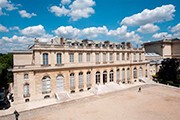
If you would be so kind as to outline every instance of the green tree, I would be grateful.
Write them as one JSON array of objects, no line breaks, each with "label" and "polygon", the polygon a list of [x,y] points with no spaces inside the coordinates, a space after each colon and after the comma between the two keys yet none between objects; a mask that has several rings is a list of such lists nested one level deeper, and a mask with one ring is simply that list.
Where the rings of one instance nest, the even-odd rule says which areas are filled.
[{"label": "green tree", "polygon": [[180,83],[180,80],[178,80],[178,70],[180,62],[180,61],[174,58],[170,59],[171,58],[166,58],[168,59],[164,59],[161,63],[161,66],[159,72],[157,73],[158,77],[158,79],[165,83],[167,83],[167,81],[173,81],[173,83]]}]

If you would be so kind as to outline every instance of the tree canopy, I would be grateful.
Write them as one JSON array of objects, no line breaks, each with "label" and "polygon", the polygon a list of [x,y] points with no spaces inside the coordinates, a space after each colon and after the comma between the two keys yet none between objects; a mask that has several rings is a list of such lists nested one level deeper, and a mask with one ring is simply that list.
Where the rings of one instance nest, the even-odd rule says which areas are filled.
[{"label": "tree canopy", "polygon": [[161,63],[160,69],[158,73],[157,72],[158,79],[165,83],[167,83],[167,81],[173,81],[173,83],[178,83],[178,84],[180,83],[179,74],[179,69],[180,61],[178,59],[172,58],[173,59],[168,58],[166,59],[164,59]]}]

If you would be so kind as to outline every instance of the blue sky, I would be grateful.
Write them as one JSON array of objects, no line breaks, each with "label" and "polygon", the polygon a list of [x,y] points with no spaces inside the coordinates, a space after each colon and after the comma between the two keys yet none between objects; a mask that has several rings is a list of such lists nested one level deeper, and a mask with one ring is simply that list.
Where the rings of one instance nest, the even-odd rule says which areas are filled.
[{"label": "blue sky", "polygon": [[86,38],[94,40],[109,40],[119,42],[126,41],[124,42],[131,41],[134,45],[149,41],[160,40],[166,38],[180,38],[180,0],[151,0],[147,1],[143,0],[87,0],[10,0],[0,0],[0,52],[4,52],[3,53],[18,49],[27,49],[27,45],[32,45],[34,38],[39,38],[40,41],[45,42],[50,41],[50,39],[56,36],[60,37],[85,39]]}]

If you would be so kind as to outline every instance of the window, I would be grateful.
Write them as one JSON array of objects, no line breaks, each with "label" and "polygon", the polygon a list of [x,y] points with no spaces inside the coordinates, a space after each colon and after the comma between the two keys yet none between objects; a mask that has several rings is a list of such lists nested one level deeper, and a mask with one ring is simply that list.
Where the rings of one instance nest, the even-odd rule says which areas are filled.
[{"label": "window", "polygon": [[51,92],[51,80],[49,76],[45,76],[44,78],[43,76],[42,83],[42,93],[47,93]]},{"label": "window", "polygon": [[100,72],[96,72],[96,84],[99,84],[100,82]]},{"label": "window", "polygon": [[137,78],[137,70],[138,69],[134,68],[133,73],[134,78]]},{"label": "window", "polygon": [[26,97],[30,96],[29,89],[29,84],[27,82],[24,86],[24,97]]},{"label": "window", "polygon": [[130,78],[130,72],[128,67],[127,72],[127,80],[131,79]]},{"label": "window", "polygon": [[140,66],[139,71],[139,77],[142,77],[142,68]]},{"label": "window", "polygon": [[61,60],[62,58],[61,53],[57,53],[57,64],[61,64]]},{"label": "window", "polygon": [[122,53],[122,60],[125,60],[125,55],[126,54]]},{"label": "window", "polygon": [[99,53],[96,53],[96,63],[100,62],[99,61]]},{"label": "window", "polygon": [[82,53],[79,53],[79,63],[82,63]]},{"label": "window", "polygon": [[110,57],[109,58],[110,62],[111,62],[113,58],[112,57],[113,55],[114,54],[110,53]]},{"label": "window", "polygon": [[104,71],[103,74],[103,84],[107,83],[107,71]]},{"label": "window", "polygon": [[139,53],[139,60],[141,60],[141,53]]},{"label": "window", "polygon": [[109,75],[110,79],[110,82],[114,81],[113,80],[113,70],[110,71],[110,77]]},{"label": "window", "polygon": [[70,63],[73,63],[74,61],[74,53],[71,53],[69,54],[70,58]]},{"label": "window", "polygon": [[117,70],[117,81],[121,80],[120,79],[120,72],[118,68]]},{"label": "window", "polygon": [[83,73],[81,71],[79,74],[79,87],[83,87]]},{"label": "window", "polygon": [[48,65],[48,53],[44,53],[43,56],[43,63],[44,65]]},{"label": "window", "polygon": [[134,62],[136,59],[136,53],[134,53]]},{"label": "window", "polygon": [[145,75],[147,78],[148,76],[147,69],[146,68]]},{"label": "window", "polygon": [[63,91],[64,89],[64,77],[62,75],[58,75],[56,78],[56,91]]},{"label": "window", "polygon": [[74,89],[75,88],[75,84],[74,73],[71,73],[70,76],[70,88],[72,89],[73,88]]},{"label": "window", "polygon": [[122,80],[125,80],[125,69],[123,67],[122,72]]},{"label": "window", "polygon": [[129,53],[127,53],[127,60],[129,60]]},{"label": "window", "polygon": [[119,61],[119,53],[117,53],[116,56],[116,60]]},{"label": "window", "polygon": [[90,53],[87,53],[87,62],[90,62]]},{"label": "window", "polygon": [[24,74],[24,79],[28,79],[28,74]]},{"label": "window", "polygon": [[91,85],[91,76],[90,72],[87,72],[87,86]]},{"label": "window", "polygon": [[106,53],[103,53],[103,62],[106,62]]}]

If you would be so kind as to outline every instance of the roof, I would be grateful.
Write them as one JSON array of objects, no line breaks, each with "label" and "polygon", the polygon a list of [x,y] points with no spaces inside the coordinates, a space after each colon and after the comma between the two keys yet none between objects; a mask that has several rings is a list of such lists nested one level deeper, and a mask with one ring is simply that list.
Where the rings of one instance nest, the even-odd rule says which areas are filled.
[{"label": "roof", "polygon": [[160,57],[160,55],[156,53],[146,53],[145,56],[148,57]]}]

